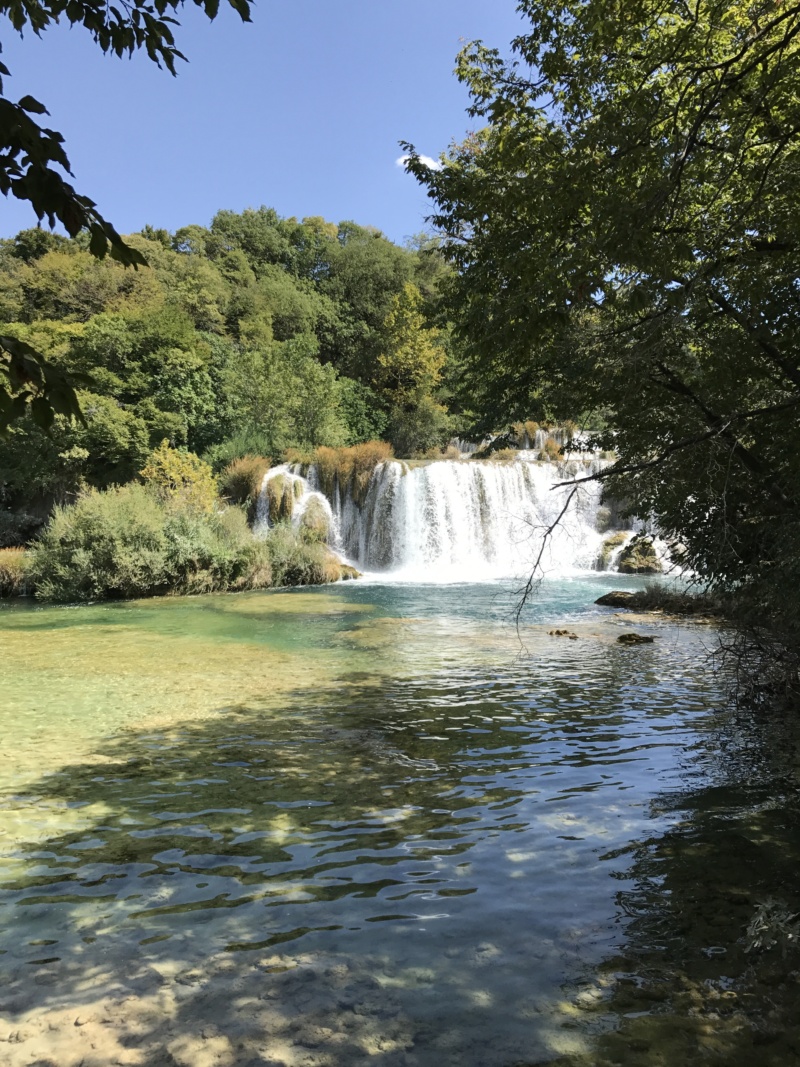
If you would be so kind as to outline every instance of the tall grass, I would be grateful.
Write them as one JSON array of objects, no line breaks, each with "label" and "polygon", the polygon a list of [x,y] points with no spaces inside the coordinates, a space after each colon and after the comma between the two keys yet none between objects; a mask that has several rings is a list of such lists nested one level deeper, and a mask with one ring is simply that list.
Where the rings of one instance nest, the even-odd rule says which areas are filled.
[{"label": "tall grass", "polygon": [[249,522],[255,519],[257,503],[264,477],[271,465],[271,460],[263,456],[247,455],[232,461],[218,477],[218,481],[222,497],[233,504],[246,506]]},{"label": "tall grass", "polygon": [[9,597],[26,595],[28,591],[28,581],[26,561],[27,554],[23,548],[2,548],[0,552],[0,597]]},{"label": "tall grass", "polygon": [[316,464],[320,486],[325,495],[332,499],[337,485],[343,494],[349,491],[353,499],[359,504],[363,503],[375,468],[380,464],[392,458],[394,453],[390,444],[382,441],[371,441],[352,446],[339,448],[320,447],[310,454],[288,453],[287,462],[298,462],[306,466]]}]

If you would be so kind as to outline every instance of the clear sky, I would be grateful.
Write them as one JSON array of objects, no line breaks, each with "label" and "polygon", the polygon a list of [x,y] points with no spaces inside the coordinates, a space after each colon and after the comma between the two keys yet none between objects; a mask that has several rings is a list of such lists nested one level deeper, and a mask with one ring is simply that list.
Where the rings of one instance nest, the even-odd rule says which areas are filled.
[{"label": "clear sky", "polygon": [[[399,139],[411,141],[421,153],[435,156],[471,128],[466,93],[452,74],[455,57],[463,41],[479,38],[504,50],[523,26],[512,0],[259,0],[247,26],[227,7],[211,25],[195,8],[183,11],[175,42],[191,62],[180,64],[177,79],[158,69],[142,52],[130,60],[102,55],[83,28],[54,27],[38,39],[29,32],[22,41],[6,26],[3,36],[3,58],[13,76],[5,81],[6,94],[15,100],[29,92],[51,110],[47,123],[64,135],[78,191],[90,196],[121,232],[133,232],[148,223],[173,230],[188,223],[208,224],[217,209],[271,206],[284,216],[322,215],[335,222],[347,219],[377,226],[398,243],[422,229],[429,205],[418,185],[397,166]],[[29,204],[2,197],[0,236],[9,236],[37,222]]]}]

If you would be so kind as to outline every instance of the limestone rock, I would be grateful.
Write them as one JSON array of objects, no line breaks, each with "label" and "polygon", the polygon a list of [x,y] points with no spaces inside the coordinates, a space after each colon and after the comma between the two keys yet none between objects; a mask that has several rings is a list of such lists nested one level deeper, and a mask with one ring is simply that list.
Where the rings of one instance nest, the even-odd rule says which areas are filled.
[{"label": "limestone rock", "polygon": [[597,605],[613,607],[620,607],[633,608],[635,605],[636,592],[632,592],[619,590],[614,590],[602,596],[595,601]]},{"label": "limestone rock", "polygon": [[656,574],[663,573],[663,568],[654,546],[652,538],[641,536],[637,536],[621,551],[617,564],[617,568],[620,573],[645,573]]}]

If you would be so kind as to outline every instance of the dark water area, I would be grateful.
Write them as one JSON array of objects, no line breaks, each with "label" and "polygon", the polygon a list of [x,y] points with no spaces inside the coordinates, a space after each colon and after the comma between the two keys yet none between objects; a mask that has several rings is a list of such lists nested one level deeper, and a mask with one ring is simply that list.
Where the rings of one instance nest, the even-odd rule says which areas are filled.
[{"label": "dark water area", "polygon": [[[510,589],[498,585],[424,586],[352,584],[328,590],[0,612],[4,641],[0,843],[0,1063],[89,1067],[109,1063],[294,1067],[565,1064],[800,1063],[792,936],[764,952],[748,951],[747,926],[765,900],[787,918],[800,906],[796,742],[792,723],[757,721],[731,709],[707,656],[716,638],[710,627],[659,620],[631,622],[592,603],[608,584],[596,578],[546,583],[517,635]],[[657,637],[653,645],[625,648],[615,638],[631,628]],[[576,640],[551,637],[552,626],[570,628]]]}]

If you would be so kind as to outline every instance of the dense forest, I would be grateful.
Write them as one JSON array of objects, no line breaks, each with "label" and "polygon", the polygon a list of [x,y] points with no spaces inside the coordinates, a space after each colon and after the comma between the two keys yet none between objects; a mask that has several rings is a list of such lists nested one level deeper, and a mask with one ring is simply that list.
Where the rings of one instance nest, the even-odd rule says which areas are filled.
[{"label": "dense forest", "polygon": [[279,461],[287,448],[352,445],[378,437],[390,441],[398,455],[417,454],[441,445],[458,423],[447,411],[456,362],[438,291],[448,270],[430,239],[420,238],[400,248],[376,230],[345,222],[336,225],[319,218],[283,218],[265,207],[240,214],[221,210],[207,228],[193,224],[173,233],[149,228],[126,239],[148,264],[137,269],[91,255],[86,234],[71,239],[31,228],[0,244],[0,333],[31,345],[76,384],[85,423],[58,416],[47,432],[29,415],[14,423],[0,444],[0,545],[27,541],[56,504],[71,501],[82,486],[100,489],[134,480],[161,441],[203,457],[217,473],[242,455],[255,454]]}]

